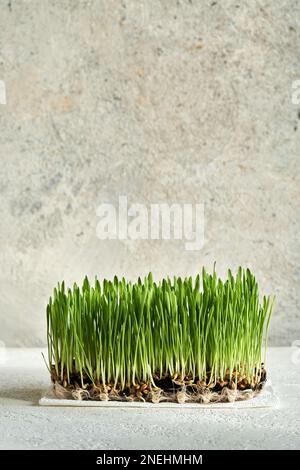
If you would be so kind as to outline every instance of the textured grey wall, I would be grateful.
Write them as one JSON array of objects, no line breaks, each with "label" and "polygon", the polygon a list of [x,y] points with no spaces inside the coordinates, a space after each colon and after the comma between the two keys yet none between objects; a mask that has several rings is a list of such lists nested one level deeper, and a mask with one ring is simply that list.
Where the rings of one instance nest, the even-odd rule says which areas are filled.
[{"label": "textured grey wall", "polygon": [[[299,287],[300,273],[299,178],[300,125],[297,106],[291,100],[292,82],[300,78],[299,56],[300,52],[299,28],[300,10],[299,1],[266,1],[134,0],[130,1],[0,0],[0,79],[6,81],[7,105],[0,105],[0,272],[0,339],[8,345],[40,345],[45,343],[44,309],[51,289],[61,279],[80,281],[85,274],[104,276],[123,274],[133,278],[152,270],[157,277],[166,274],[194,274],[204,264],[211,268],[215,260],[222,275],[228,266],[235,268],[240,264],[250,266],[258,277],[263,291],[278,295],[271,332],[271,343],[279,346],[300,338]],[[117,203],[119,195],[127,195],[130,202],[205,203],[205,245],[200,252],[187,252],[181,241],[100,241],[96,235],[96,208],[101,201]]]}]

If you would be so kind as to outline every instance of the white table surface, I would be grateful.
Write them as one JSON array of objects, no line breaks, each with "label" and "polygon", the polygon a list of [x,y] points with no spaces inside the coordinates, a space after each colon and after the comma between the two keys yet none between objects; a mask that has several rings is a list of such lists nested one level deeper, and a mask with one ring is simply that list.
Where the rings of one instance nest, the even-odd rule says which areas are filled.
[{"label": "white table surface", "polygon": [[181,409],[137,409],[40,407],[38,401],[50,384],[48,372],[42,358],[40,349],[2,349],[0,353],[0,449],[7,449],[182,449],[300,449],[300,351],[296,351],[291,348],[270,348],[267,363],[268,376],[272,381],[273,387],[280,400],[280,407],[272,409]]}]

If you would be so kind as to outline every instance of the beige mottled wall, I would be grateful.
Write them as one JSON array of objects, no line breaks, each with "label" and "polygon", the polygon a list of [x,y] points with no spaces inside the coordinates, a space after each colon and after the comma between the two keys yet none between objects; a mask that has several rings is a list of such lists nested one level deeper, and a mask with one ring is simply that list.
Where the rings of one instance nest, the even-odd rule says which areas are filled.
[{"label": "beige mottled wall", "polygon": [[[211,268],[215,260],[222,275],[227,267],[250,266],[256,274],[264,292],[276,294],[277,300],[271,332],[271,344],[277,345],[289,344],[300,337],[299,289],[300,273],[299,159],[300,137],[299,105],[292,100],[292,82],[300,78],[300,6],[298,0],[282,1],[118,0],[0,0],[0,79],[5,81],[7,104],[0,106],[0,339],[8,345],[41,345],[45,343],[44,309],[50,291],[59,279],[80,281],[84,275],[112,276],[116,273],[133,278],[152,270],[157,277],[167,274],[194,274],[204,264]],[[182,241],[100,241],[96,235],[96,208],[102,201],[117,204],[119,195],[127,195],[129,203],[205,203],[205,244],[201,251],[187,252]]]}]

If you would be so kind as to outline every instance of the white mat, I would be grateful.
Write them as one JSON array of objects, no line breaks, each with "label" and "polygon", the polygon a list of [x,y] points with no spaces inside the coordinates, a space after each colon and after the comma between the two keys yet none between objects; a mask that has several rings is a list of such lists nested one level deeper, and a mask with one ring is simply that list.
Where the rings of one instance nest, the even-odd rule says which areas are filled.
[{"label": "white mat", "polygon": [[125,409],[134,408],[186,408],[208,408],[212,409],[217,408],[225,409],[227,408],[231,409],[268,408],[279,408],[279,400],[274,391],[270,380],[268,380],[260,393],[252,399],[230,403],[211,403],[207,404],[197,403],[186,403],[182,404],[169,402],[152,403],[146,402],[107,401],[80,400],[64,399],[59,399],[55,397],[52,386],[49,390],[39,401],[39,405],[46,406],[91,407],[121,408]]}]

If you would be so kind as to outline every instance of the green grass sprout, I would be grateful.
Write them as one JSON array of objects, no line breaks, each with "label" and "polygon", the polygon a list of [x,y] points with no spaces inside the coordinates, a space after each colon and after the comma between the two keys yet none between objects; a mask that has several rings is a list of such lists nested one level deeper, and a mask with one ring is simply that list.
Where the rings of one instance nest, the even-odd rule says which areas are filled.
[{"label": "green grass sprout", "polygon": [[235,278],[229,269],[225,282],[218,278],[216,272],[208,274],[205,269],[194,279],[177,277],[164,279],[158,283],[154,282],[151,272],[143,281],[139,278],[136,284],[116,277],[112,281],[104,280],[101,284],[97,278],[93,285],[85,278],[81,289],[75,283],[72,289],[66,289],[64,282],[58,284],[47,306],[48,367],[57,381],[65,386],[71,383],[74,375],[79,378],[80,386],[84,389],[88,383],[96,386],[108,384],[120,390],[141,384],[154,384],[159,379],[168,377],[177,382],[207,381],[207,386],[213,386],[219,381],[225,381],[227,377],[244,378],[250,383],[256,383],[261,375],[263,350],[266,344],[273,302],[270,297],[259,298],[258,285],[252,273],[247,269],[239,268]]}]

